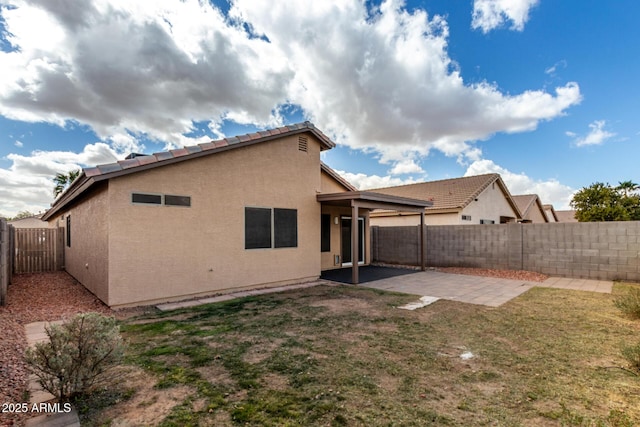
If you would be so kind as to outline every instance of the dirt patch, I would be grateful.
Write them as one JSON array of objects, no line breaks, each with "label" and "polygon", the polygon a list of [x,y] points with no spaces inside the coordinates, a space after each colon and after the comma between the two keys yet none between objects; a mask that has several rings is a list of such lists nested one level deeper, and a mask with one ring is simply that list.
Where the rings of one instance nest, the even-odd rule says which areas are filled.
[{"label": "dirt patch", "polygon": [[507,270],[487,269],[475,268],[453,267],[438,267],[434,270],[446,273],[470,275],[486,277],[493,277],[507,279],[528,281],[531,282],[544,282],[549,276],[539,273],[521,270]]},{"label": "dirt patch", "polygon": [[334,298],[330,299],[323,299],[309,303],[309,305],[313,307],[323,307],[328,309],[334,313],[343,313],[356,311],[368,315],[375,315],[377,311],[372,304],[361,299],[353,298]]},{"label": "dirt patch", "polygon": [[275,340],[267,341],[256,343],[250,347],[243,357],[244,361],[251,364],[257,364],[262,362],[268,359],[272,355],[273,351],[277,349],[285,341],[282,339],[277,339]]},{"label": "dirt patch", "polygon": [[135,390],[135,394],[129,399],[111,406],[102,413],[100,418],[103,423],[110,422],[110,426],[152,425],[156,425],[164,419],[171,411],[173,407],[183,402],[186,397],[194,392],[191,388],[184,386],[178,386],[165,389],[155,389],[156,379],[151,375],[139,368],[130,367],[120,386],[125,389]]}]

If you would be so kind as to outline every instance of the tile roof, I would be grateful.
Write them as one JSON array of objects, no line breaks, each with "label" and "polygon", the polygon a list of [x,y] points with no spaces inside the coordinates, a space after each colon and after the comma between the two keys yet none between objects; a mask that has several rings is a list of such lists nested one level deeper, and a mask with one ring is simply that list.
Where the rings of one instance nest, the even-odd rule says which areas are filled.
[{"label": "tile roof", "polygon": [[532,211],[537,206],[540,211],[540,213],[545,220],[545,222],[548,222],[548,218],[539,196],[535,194],[528,194],[526,195],[513,195],[512,197],[519,209],[522,214],[522,219],[530,219]]},{"label": "tile roof", "polygon": [[560,222],[578,222],[578,221],[575,216],[576,212],[575,210],[556,210],[555,212],[559,223]]},{"label": "tile roof", "polygon": [[200,144],[148,155],[134,155],[114,163],[100,165],[83,169],[81,174],[66,191],[55,200],[48,212],[44,216],[45,220],[49,218],[89,188],[96,182],[124,175],[216,153],[272,140],[286,136],[310,132],[320,141],[322,151],[335,147],[335,143],[310,122],[304,122],[244,135],[236,136]]},{"label": "tile roof", "polygon": [[426,209],[427,213],[434,211],[457,211],[462,209],[470,203],[488,187],[494,183],[498,183],[515,212],[520,216],[520,212],[503,182],[499,174],[488,174],[434,181],[391,187],[369,190],[374,192],[424,200],[433,202],[433,206]]},{"label": "tile roof", "polygon": [[209,154],[233,146],[238,147],[278,138],[288,134],[292,134],[310,131],[320,140],[325,149],[333,148],[336,144],[309,122],[304,122],[249,134],[230,137],[193,146],[188,146],[177,149],[146,155],[140,155],[110,164],[100,165],[90,168],[85,168],[84,172],[87,177],[94,177],[116,173],[145,166],[145,169],[150,167],[163,166],[162,162],[184,160],[190,158]]}]

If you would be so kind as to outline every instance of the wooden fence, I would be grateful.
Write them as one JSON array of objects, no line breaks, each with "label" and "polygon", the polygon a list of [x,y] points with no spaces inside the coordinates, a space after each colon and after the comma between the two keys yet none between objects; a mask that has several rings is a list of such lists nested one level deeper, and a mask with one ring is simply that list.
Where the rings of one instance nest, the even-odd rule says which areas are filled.
[{"label": "wooden fence", "polygon": [[13,231],[14,231],[13,227],[7,224],[6,220],[0,218],[0,306],[4,306],[6,302],[7,287],[11,284],[13,271],[14,236]]},{"label": "wooden fence", "polygon": [[63,229],[59,228],[43,228],[31,229],[26,228],[22,229],[15,229],[15,250],[14,273],[18,274],[23,273],[31,273],[53,271],[57,271],[63,269],[64,259],[64,236]]}]

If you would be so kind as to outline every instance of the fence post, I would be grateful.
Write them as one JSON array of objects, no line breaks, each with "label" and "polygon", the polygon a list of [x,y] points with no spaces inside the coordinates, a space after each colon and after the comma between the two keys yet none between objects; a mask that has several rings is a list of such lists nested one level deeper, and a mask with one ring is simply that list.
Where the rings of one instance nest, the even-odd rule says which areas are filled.
[{"label": "fence post", "polygon": [[9,262],[9,252],[10,248],[9,243],[9,229],[6,220],[0,218],[0,306],[6,305],[6,297],[9,280],[9,275],[11,274]]}]

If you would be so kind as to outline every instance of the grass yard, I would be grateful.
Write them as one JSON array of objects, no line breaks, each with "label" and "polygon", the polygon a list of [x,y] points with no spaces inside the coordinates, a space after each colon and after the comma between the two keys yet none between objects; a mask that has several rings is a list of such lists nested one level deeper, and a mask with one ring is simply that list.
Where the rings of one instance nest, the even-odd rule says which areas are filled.
[{"label": "grass yard", "polygon": [[[442,300],[413,312],[394,308],[417,297],[348,286],[320,287],[254,297],[166,313],[150,314],[123,322],[122,331],[130,346],[120,388],[96,394],[90,401],[78,402],[83,425],[122,425],[124,419],[131,425],[185,426],[190,425],[284,425],[373,426],[382,425],[627,426],[640,425],[640,378],[629,370],[620,348],[640,341],[640,321],[625,319],[613,304],[613,295],[537,288],[497,309]],[[613,293],[621,293],[626,285],[617,285]],[[460,357],[471,352],[471,359]]]}]

